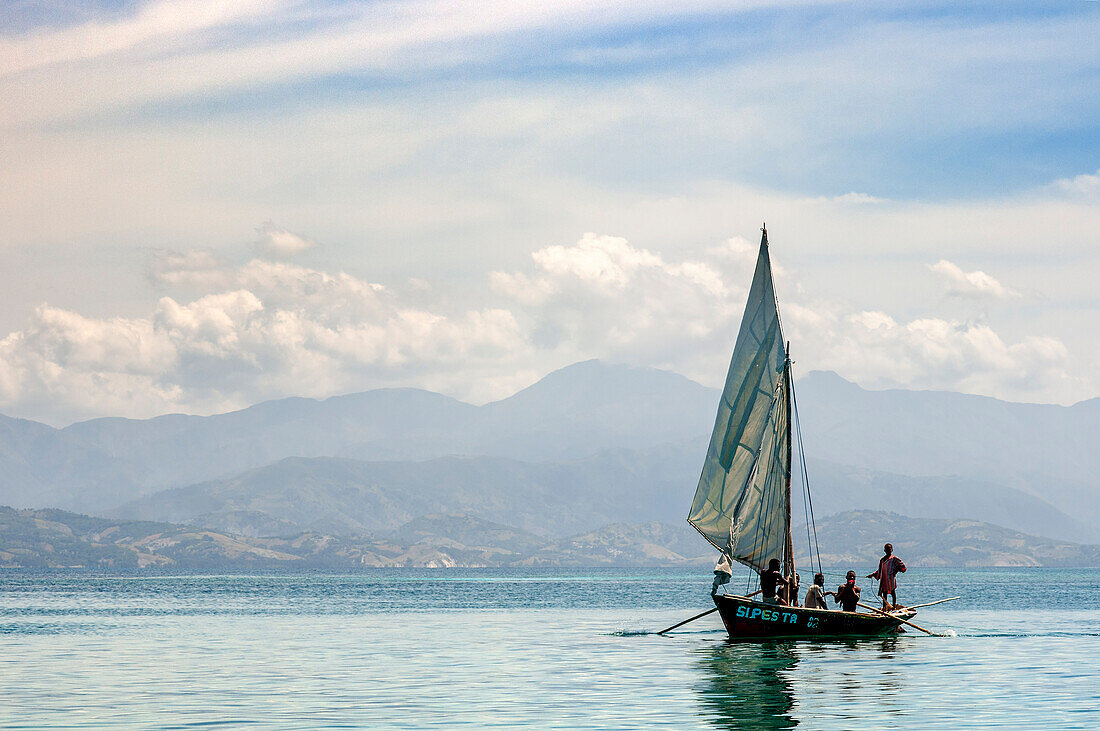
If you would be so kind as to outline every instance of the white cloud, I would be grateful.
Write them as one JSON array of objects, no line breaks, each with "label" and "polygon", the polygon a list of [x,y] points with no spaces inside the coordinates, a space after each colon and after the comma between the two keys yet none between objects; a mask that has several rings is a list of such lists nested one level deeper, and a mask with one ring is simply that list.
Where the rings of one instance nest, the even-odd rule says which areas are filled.
[{"label": "white cloud", "polygon": [[[754,243],[741,236],[736,236],[727,240],[720,245],[708,248],[706,253],[717,261],[734,266],[736,270],[746,269],[750,272],[754,270],[759,250],[759,242]],[[773,276],[777,279],[782,279],[788,274],[784,266],[773,258],[772,263]]]},{"label": "white cloud", "polygon": [[832,200],[835,203],[855,205],[871,204],[884,202],[885,199],[854,191],[842,195],[833,197]]},{"label": "white cloud", "polygon": [[1057,193],[1071,197],[1092,198],[1100,197],[1100,169],[1094,174],[1082,174],[1072,178],[1060,179],[1051,184],[1050,189]]},{"label": "white cloud", "polygon": [[[491,282],[495,291],[509,299],[528,327],[534,344],[553,351],[557,359],[577,359],[595,356],[670,368],[694,374],[700,360],[722,359],[732,319],[740,316],[738,299],[744,296],[753,265],[745,259],[716,257],[712,262],[690,259],[671,264],[658,254],[633,246],[623,238],[586,233],[574,246],[554,245],[533,252],[534,272],[492,273]],[[732,271],[745,284],[730,286],[725,282]]]},{"label": "white cloud", "polygon": [[567,247],[558,245],[550,246],[535,252],[532,256],[538,266],[551,276],[566,279],[576,279],[604,291],[619,289],[625,286],[639,269],[644,267],[657,268],[664,267],[661,259],[647,251],[633,248],[622,238],[586,233],[575,246]]},{"label": "white cloud", "polygon": [[819,363],[867,386],[953,390],[1006,397],[1026,398],[1067,380],[1068,349],[1058,339],[1046,337],[1026,337],[1015,343],[1007,343],[986,324],[953,321],[936,318],[918,318],[902,324],[882,312],[859,312],[842,319],[830,333]]},{"label": "white cloud", "polygon": [[930,266],[931,270],[937,273],[947,281],[950,294],[965,297],[991,297],[1001,299],[1005,299],[1019,296],[1019,293],[1005,286],[992,276],[980,270],[965,272],[957,265],[949,261],[942,259],[935,264]]},{"label": "white cloud", "polygon": [[707,255],[720,260],[727,260],[733,262],[742,267],[750,267],[754,266],[758,253],[759,245],[751,242],[739,235],[728,239],[721,244],[707,249]]},{"label": "white cloud", "polygon": [[279,227],[271,222],[267,222],[257,230],[258,237],[253,244],[254,250],[261,255],[274,256],[289,256],[309,250],[317,245],[313,240],[299,235]]},{"label": "white cloud", "polygon": [[171,371],[176,361],[176,354],[166,334],[157,332],[149,320],[120,319],[98,320],[44,305],[38,308],[25,328],[0,340],[0,399],[6,410],[54,420],[76,414],[96,415],[123,414],[142,413],[171,411],[181,393],[177,385],[160,381],[159,374]]},{"label": "white cloud", "polygon": [[490,286],[493,291],[517,302],[522,305],[532,307],[544,304],[554,292],[554,284],[547,278],[537,278],[533,279],[522,273],[510,273],[499,271],[494,271],[490,273]]},{"label": "white cloud", "polygon": [[[148,416],[169,411],[214,412],[286,395],[322,396],[389,385],[416,385],[477,401],[502,397],[550,369],[590,357],[672,369],[715,386],[724,374],[754,267],[753,245],[738,237],[673,259],[620,238],[589,233],[572,245],[554,244],[534,251],[526,270],[490,272],[487,300],[477,307],[446,305],[448,297],[426,282],[398,291],[342,272],[332,273],[262,257],[234,266],[207,251],[159,252],[152,268],[152,280],[164,286],[197,288],[205,293],[189,300],[163,296],[145,317],[102,319],[43,304],[23,327],[0,341],[0,411],[58,422],[107,414]],[[794,341],[799,369],[830,368],[865,385],[953,389],[1019,399],[1084,385],[1067,372],[1068,349],[1058,338],[1025,336],[1009,341],[987,324],[925,316],[904,321],[888,313],[821,298],[809,299],[792,280],[781,303],[787,337]]]},{"label": "white cloud", "polygon": [[149,263],[148,276],[155,285],[174,287],[190,287],[208,290],[231,286],[233,278],[227,268],[227,263],[209,249],[194,249],[184,252],[169,250],[155,251]]},{"label": "white cloud", "polygon": [[[534,272],[495,273],[497,291],[510,299],[528,326],[553,333],[552,348],[581,357],[599,357],[670,368],[712,384],[724,373],[755,260],[755,246],[740,237],[707,249],[702,261],[671,263],[659,254],[635,248],[622,239],[587,235],[573,246],[550,246],[533,254]],[[797,282],[789,282],[781,304],[787,337],[793,340],[800,369],[830,368],[865,385],[947,389],[1019,399],[1040,398],[1051,391],[1080,393],[1089,386],[1070,375],[1068,349],[1058,338],[1027,336],[1008,342],[989,325],[927,316],[901,321],[883,311],[853,309],[845,302],[806,298]],[[1012,292],[981,272],[960,272],[961,281],[974,291],[1008,297]]]},{"label": "white cloud", "polygon": [[[25,326],[0,341],[0,409],[54,421],[105,414],[149,416],[169,411],[210,412],[244,406],[259,400],[293,394],[321,396],[379,385],[416,385],[482,396],[478,389],[464,389],[467,380],[486,369],[506,373],[529,348],[511,312],[499,307],[448,313],[409,307],[396,300],[385,288],[342,273],[330,274],[302,267],[256,259],[240,267],[204,270],[203,283],[229,282],[240,288],[212,293],[184,303],[163,296],[148,317],[96,319],[43,304]],[[211,263],[204,251],[166,257],[186,265]],[[177,281],[169,270],[161,270],[165,281]],[[486,396],[504,395],[487,388]]]}]

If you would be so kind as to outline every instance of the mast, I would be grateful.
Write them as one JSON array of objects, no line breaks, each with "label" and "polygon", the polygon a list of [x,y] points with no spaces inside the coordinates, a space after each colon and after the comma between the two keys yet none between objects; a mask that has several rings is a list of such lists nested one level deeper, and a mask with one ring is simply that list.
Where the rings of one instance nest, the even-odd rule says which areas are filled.
[{"label": "mast", "polygon": [[792,445],[791,394],[790,341],[786,345],[784,368],[784,380],[786,419],[785,482],[785,545],[787,576],[794,578],[795,570],[793,544],[791,525],[791,477]]}]

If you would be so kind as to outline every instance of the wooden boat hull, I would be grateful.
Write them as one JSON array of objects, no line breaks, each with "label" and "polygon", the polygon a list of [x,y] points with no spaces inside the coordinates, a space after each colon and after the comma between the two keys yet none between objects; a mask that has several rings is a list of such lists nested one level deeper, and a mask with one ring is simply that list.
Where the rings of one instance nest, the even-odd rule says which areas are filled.
[{"label": "wooden boat hull", "polygon": [[899,617],[889,617],[881,615],[774,605],[732,595],[716,595],[714,601],[731,640],[773,638],[868,636],[877,636],[896,632],[901,624],[900,619],[907,619],[916,612],[901,613]]}]

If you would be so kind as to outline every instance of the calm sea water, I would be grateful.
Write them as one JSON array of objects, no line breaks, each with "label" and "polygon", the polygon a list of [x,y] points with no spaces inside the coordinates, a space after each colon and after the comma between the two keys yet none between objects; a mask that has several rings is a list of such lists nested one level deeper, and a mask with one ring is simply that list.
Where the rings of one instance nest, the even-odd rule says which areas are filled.
[{"label": "calm sea water", "polygon": [[163,577],[7,572],[0,575],[0,728],[148,727],[379,728],[819,728],[823,729],[1100,728],[1100,618],[1095,607],[1100,585],[1100,570],[912,570],[902,578],[901,599],[909,604],[963,593],[963,600],[920,611],[917,623],[956,635],[935,638],[914,633],[873,641],[728,643],[715,614],[666,637],[647,634],[709,607],[707,572],[675,570],[558,570],[379,571],[356,575],[204,576]]}]

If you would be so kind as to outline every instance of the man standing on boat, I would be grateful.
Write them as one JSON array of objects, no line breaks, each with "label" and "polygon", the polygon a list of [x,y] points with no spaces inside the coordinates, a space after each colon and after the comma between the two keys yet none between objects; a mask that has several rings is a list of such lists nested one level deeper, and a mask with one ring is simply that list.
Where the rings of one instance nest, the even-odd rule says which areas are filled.
[{"label": "man standing on boat", "polygon": [[[884,546],[884,555],[880,560],[878,569],[873,573],[868,575],[867,578],[875,578],[880,580],[878,593],[882,600],[884,610],[896,608],[897,604],[896,587],[896,573],[906,572],[906,566],[898,557],[893,555],[893,545],[887,542]],[[890,602],[886,601],[888,596],[892,598]]]}]

